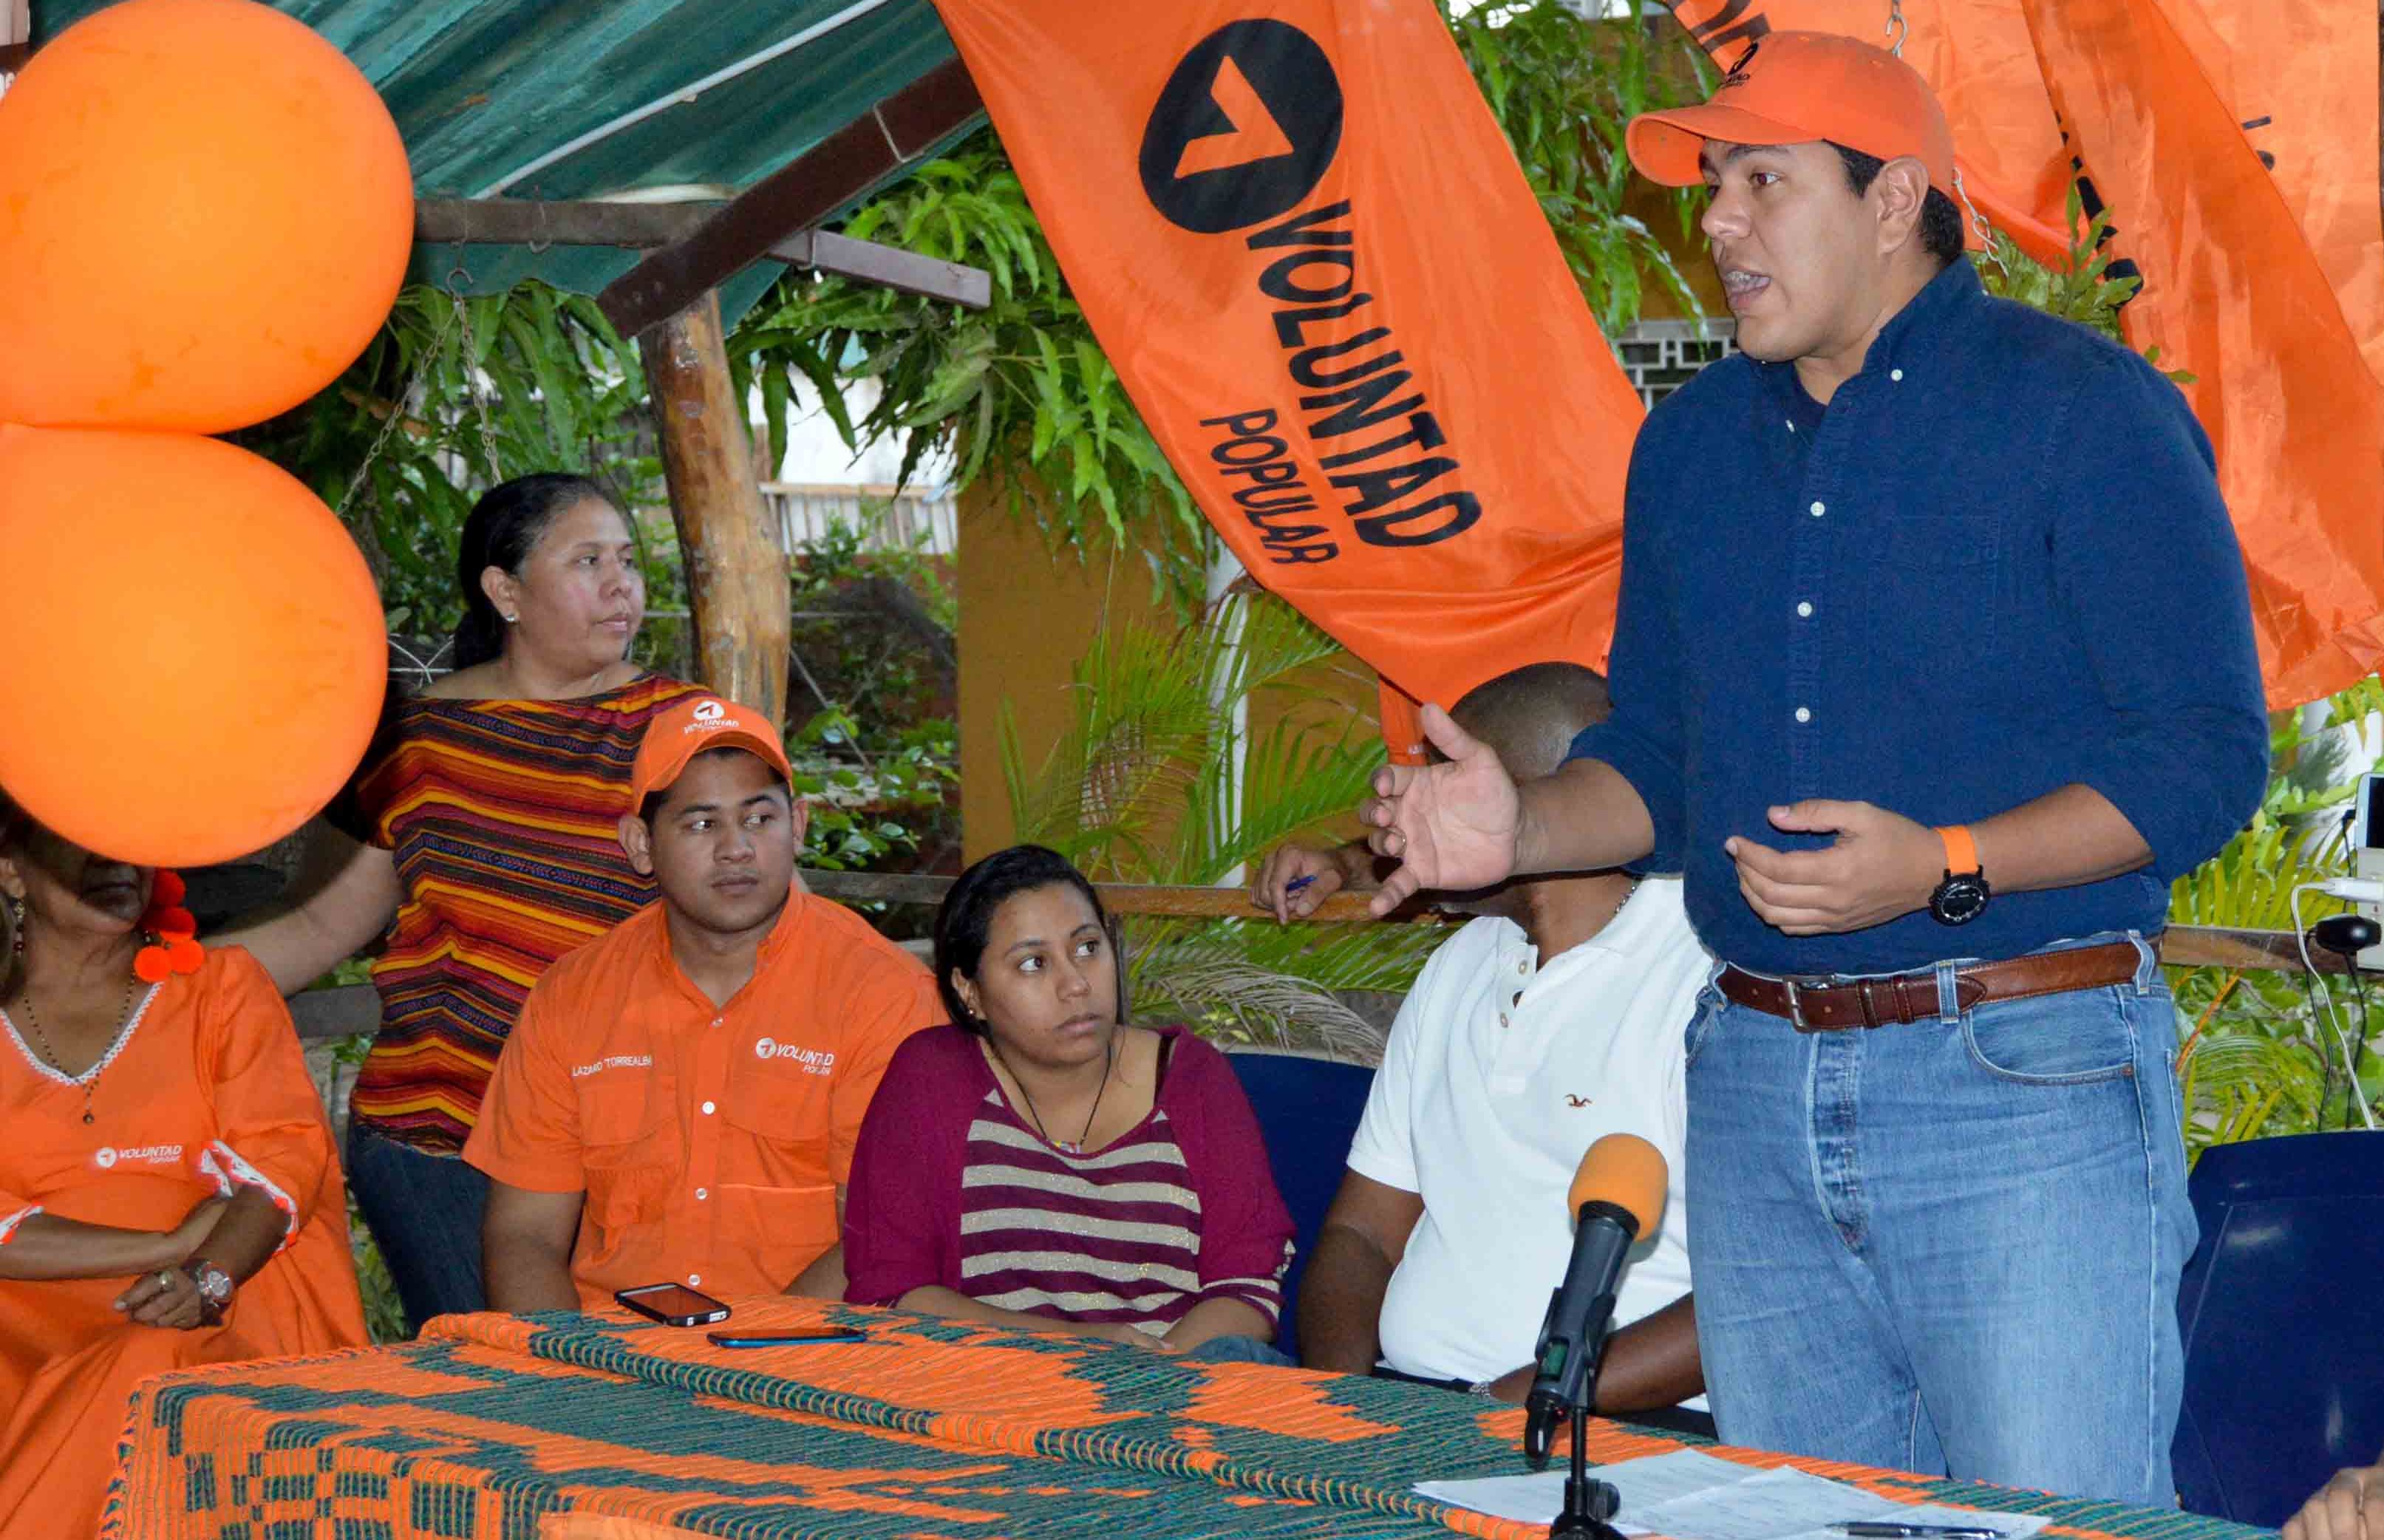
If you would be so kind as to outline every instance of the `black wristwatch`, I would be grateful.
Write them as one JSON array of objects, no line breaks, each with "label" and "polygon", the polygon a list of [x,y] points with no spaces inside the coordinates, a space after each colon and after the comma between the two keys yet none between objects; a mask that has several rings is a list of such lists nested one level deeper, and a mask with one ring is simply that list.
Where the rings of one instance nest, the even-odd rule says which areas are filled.
[{"label": "black wristwatch", "polygon": [[1946,863],[1943,879],[1930,896],[1929,912],[1942,925],[1957,925],[1968,923],[1984,912],[1992,894],[1979,862],[1974,840],[1967,826],[1954,826],[1935,829],[1945,850]]},{"label": "black wristwatch", "polygon": [[181,1264],[180,1270],[192,1282],[199,1297],[204,1319],[210,1324],[220,1322],[231,1300],[235,1288],[235,1282],[230,1273],[213,1262],[202,1258],[192,1258]]}]

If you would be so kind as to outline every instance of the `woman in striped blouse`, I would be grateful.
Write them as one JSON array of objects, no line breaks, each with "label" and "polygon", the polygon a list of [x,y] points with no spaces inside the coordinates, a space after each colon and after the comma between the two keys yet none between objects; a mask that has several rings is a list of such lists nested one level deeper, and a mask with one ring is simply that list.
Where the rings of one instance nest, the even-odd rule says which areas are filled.
[{"label": "woman in striped blouse", "polygon": [[385,942],[371,969],[381,1001],[381,1025],[353,1093],[347,1161],[351,1188],[382,1250],[410,1321],[485,1307],[479,1262],[486,1178],[458,1157],[527,991],[558,956],[602,934],[655,898],[652,881],[632,870],[616,838],[635,755],[649,719],[700,688],[646,671],[627,655],[644,615],[644,590],[634,529],[601,487],[579,475],[539,474],[499,484],[478,500],[460,535],[457,574],[466,614],[455,634],[455,669],[415,698],[392,701],[355,784],[310,832],[307,864],[291,903],[217,939],[248,948],[286,994],[303,987],[379,936]]},{"label": "woman in striped blouse", "polygon": [[1121,1022],[1121,975],[1111,933],[1094,888],[1061,855],[1024,845],[978,862],[956,882],[937,918],[934,949],[937,984],[955,1024],[913,1036],[896,1054],[868,1111],[852,1162],[845,1220],[848,1300],[1183,1349],[1228,1335],[1273,1340],[1294,1226],[1272,1181],[1260,1129],[1223,1055],[1179,1025],[1150,1029]]}]

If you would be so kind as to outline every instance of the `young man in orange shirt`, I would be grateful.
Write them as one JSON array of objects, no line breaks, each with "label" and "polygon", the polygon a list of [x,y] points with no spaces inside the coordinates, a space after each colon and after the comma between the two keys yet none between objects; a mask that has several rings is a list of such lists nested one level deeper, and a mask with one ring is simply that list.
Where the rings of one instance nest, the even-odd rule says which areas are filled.
[{"label": "young man in orange shirt", "polygon": [[634,867],[655,876],[662,897],[605,936],[560,960],[532,990],[501,1059],[465,1158],[493,1179],[483,1235],[483,1267],[490,1307],[510,1312],[603,1307],[620,1288],[673,1282],[722,1298],[786,1292],[840,1298],[844,1283],[839,1236],[847,1174],[863,1114],[897,1045],[940,1016],[928,972],[849,911],[801,891],[792,877],[807,819],[776,730],[759,713],[699,696],[653,719],[632,770],[636,813],[623,818],[619,836]]}]

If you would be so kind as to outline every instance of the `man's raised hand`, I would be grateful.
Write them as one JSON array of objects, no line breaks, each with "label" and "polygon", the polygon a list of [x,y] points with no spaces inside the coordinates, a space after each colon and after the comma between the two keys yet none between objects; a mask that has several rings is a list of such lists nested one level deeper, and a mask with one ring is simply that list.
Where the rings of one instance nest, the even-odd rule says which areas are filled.
[{"label": "man's raised hand", "polygon": [[1422,767],[1386,766],[1374,776],[1375,797],[1361,805],[1359,819],[1369,828],[1368,844],[1375,853],[1398,862],[1369,905],[1373,915],[1384,916],[1422,888],[1457,892],[1489,887],[1509,876],[1516,867],[1521,806],[1514,781],[1491,748],[1468,735],[1437,705],[1426,704],[1421,716],[1427,739],[1447,760]]}]

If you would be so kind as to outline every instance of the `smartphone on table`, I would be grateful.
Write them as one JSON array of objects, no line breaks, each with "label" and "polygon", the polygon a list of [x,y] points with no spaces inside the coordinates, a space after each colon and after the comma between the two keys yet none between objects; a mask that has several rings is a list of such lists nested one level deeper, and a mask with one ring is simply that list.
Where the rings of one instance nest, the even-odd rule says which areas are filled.
[{"label": "smartphone on table", "polygon": [[731,1313],[728,1305],[692,1288],[674,1283],[662,1283],[616,1291],[614,1297],[620,1305],[656,1322],[672,1326],[690,1326],[712,1323],[727,1319]]},{"label": "smartphone on table", "polygon": [[714,1346],[726,1348],[754,1348],[790,1345],[850,1343],[866,1341],[865,1333],[851,1327],[819,1326],[780,1330],[717,1331],[707,1333],[707,1340]]}]

